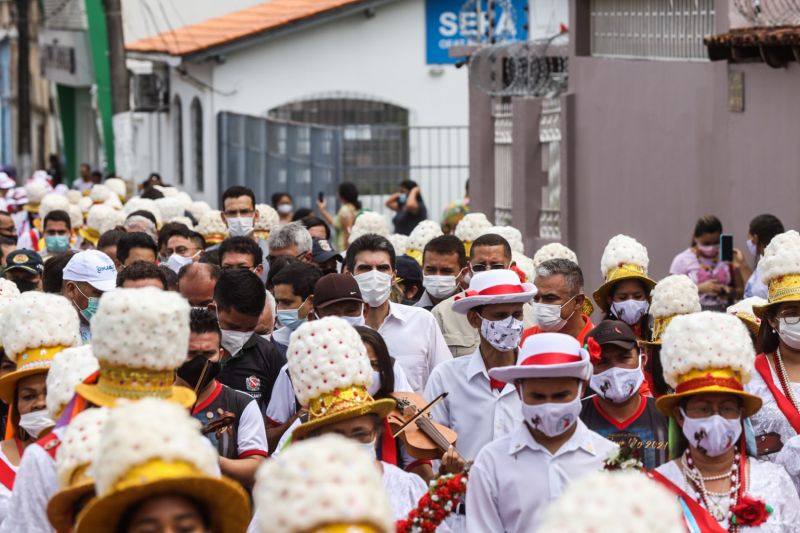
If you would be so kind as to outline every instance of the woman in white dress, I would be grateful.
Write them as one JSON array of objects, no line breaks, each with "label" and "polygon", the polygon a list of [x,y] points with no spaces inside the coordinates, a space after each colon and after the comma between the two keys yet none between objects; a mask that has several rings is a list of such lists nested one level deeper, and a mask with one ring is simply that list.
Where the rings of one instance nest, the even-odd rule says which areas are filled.
[{"label": "woman in white dress", "polygon": [[761,398],[745,392],[744,387],[753,371],[755,353],[747,330],[740,320],[730,315],[709,312],[674,317],[664,334],[661,354],[665,381],[674,389],[674,393],[659,397],[657,405],[661,413],[672,418],[671,425],[679,439],[673,439],[672,461],[656,469],[652,476],[680,497],[689,532],[736,532],[787,533],[795,531],[800,520],[800,501],[789,476],[782,467],[748,456],[743,435],[743,419],[756,413],[761,406]]}]

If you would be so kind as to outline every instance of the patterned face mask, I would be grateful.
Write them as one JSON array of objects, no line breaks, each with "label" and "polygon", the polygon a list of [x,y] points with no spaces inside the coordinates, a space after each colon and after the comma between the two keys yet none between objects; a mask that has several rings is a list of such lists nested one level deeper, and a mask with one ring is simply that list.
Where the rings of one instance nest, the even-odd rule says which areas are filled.
[{"label": "patterned face mask", "polygon": [[482,318],[480,331],[483,338],[497,350],[505,352],[513,350],[518,347],[524,326],[522,321],[510,316],[507,318],[496,321],[492,321]]}]

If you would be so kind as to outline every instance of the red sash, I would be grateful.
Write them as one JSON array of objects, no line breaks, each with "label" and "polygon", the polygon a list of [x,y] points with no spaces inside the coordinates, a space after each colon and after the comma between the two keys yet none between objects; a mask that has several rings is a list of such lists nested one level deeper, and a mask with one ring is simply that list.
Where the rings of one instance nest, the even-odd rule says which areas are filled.
[{"label": "red sash", "polygon": [[55,435],[55,434],[51,433],[46,436],[36,441],[36,444],[43,448],[49,456],[50,455],[55,461],[56,453],[61,443],[60,439]]},{"label": "red sash", "polygon": [[755,362],[755,368],[765,382],[776,402],[779,408],[795,431],[796,433],[800,434],[800,413],[785,395],[781,387],[775,384],[770,367],[769,362],[766,355],[762,353],[757,356]]},{"label": "red sash", "polygon": [[0,460],[0,483],[4,486],[9,490],[13,490],[16,473],[5,461]]},{"label": "red sash", "polygon": [[657,481],[681,499],[687,507],[698,526],[703,533],[727,533],[727,530],[723,529],[708,511],[704,508],[680,488],[658,472],[654,470],[648,473],[653,480]]},{"label": "red sash", "polygon": [[398,457],[396,443],[390,426],[387,418],[384,418],[383,422],[384,428],[384,432],[382,437],[381,450],[381,460],[394,465],[398,465]]}]

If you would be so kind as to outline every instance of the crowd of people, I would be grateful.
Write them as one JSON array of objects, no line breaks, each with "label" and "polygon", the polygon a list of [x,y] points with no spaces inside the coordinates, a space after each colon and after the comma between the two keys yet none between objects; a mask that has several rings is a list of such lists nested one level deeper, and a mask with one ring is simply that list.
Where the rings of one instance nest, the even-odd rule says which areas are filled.
[{"label": "crowd of people", "polygon": [[690,247],[676,256],[666,279],[651,279],[647,248],[629,235],[611,237],[599,262],[604,282],[589,294],[576,253],[559,243],[546,244],[528,258],[518,229],[496,226],[466,203],[449,207],[444,225],[430,220],[418,184],[407,181],[386,202],[394,221],[362,207],[354,184],[340,184],[336,211],[320,197],[315,212],[298,209],[289,193],[278,193],[263,205],[247,187],[235,186],[223,191],[218,211],[152,176],[136,191],[122,179],[81,179],[71,191],[38,172],[22,186],[0,174],[7,211],[0,211],[0,351],[0,398],[4,437],[0,445],[0,532],[429,532],[793,532],[800,525],[800,236],[771,215],[756,216],[748,228],[752,267],[738,249],[728,259],[719,251],[723,225],[713,216],[698,220]]}]

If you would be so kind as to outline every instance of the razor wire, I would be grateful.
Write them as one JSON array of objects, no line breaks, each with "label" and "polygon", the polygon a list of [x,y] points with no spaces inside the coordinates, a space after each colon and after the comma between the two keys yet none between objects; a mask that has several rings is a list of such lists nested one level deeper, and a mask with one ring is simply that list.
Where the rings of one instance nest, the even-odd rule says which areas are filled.
[{"label": "razor wire", "polygon": [[734,0],[734,5],[738,12],[749,22],[755,26],[763,26],[767,27],[782,26],[791,26],[800,24],[800,0]]},{"label": "razor wire", "polygon": [[554,96],[566,90],[568,61],[566,57],[547,54],[552,39],[541,41],[527,41],[480,47],[471,57],[469,61],[470,77],[479,89],[492,96]]}]

